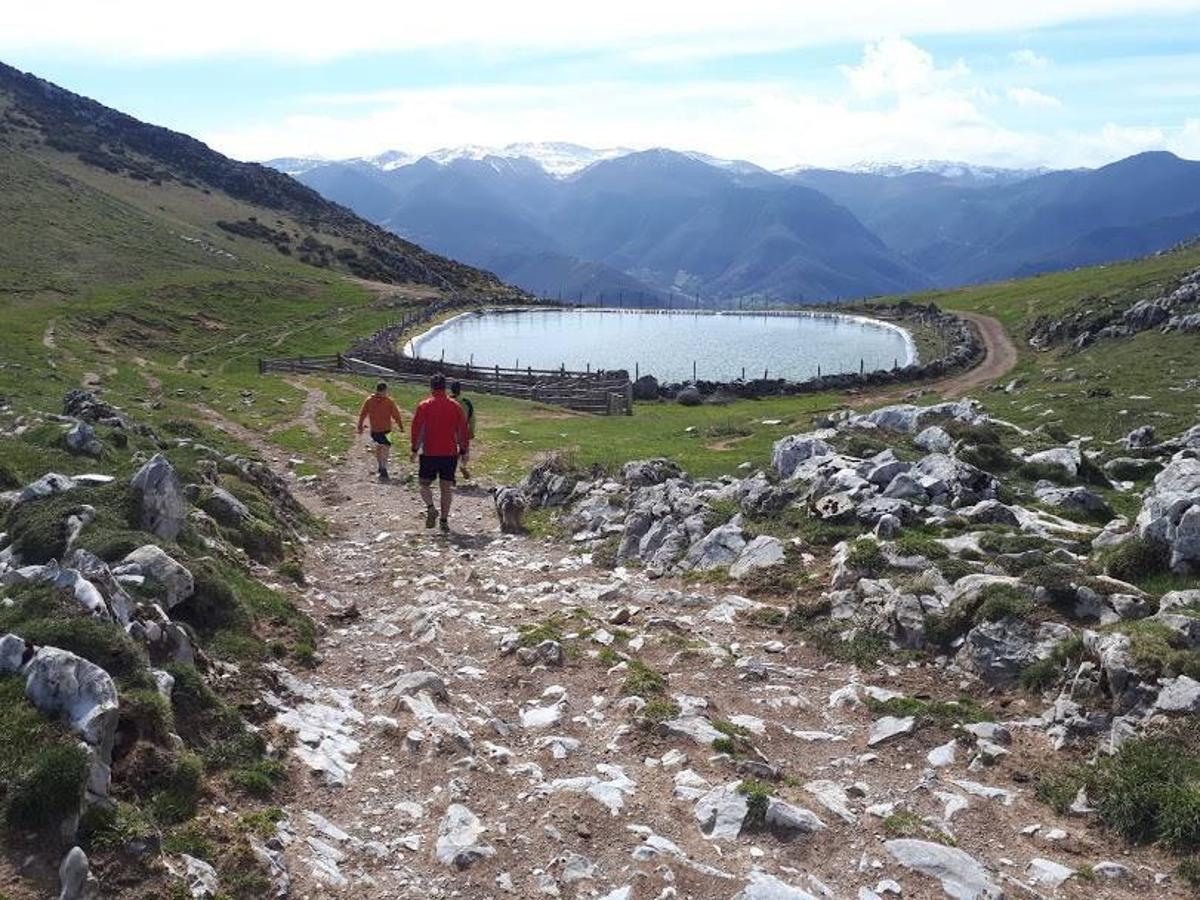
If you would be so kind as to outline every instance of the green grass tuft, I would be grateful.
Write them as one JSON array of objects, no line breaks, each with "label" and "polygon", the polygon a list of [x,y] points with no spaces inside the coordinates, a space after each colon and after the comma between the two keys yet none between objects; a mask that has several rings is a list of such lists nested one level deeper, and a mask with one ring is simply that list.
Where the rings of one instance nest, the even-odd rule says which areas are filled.
[{"label": "green grass tuft", "polygon": [[639,696],[646,698],[664,694],[667,687],[667,680],[665,676],[651,668],[640,660],[633,659],[628,662],[628,671],[621,687],[621,694],[626,695]]}]

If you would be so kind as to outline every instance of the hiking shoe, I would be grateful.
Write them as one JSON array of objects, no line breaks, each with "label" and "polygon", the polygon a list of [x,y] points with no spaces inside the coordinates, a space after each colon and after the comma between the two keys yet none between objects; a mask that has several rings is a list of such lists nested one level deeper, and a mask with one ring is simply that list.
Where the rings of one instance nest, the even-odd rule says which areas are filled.
[{"label": "hiking shoe", "polygon": [[450,530],[449,522],[447,518],[444,517],[440,519],[440,525],[439,525],[441,533],[449,534]]},{"label": "hiking shoe", "polygon": [[431,506],[426,508],[425,517],[425,528],[433,528],[438,519],[438,513],[435,507]]}]

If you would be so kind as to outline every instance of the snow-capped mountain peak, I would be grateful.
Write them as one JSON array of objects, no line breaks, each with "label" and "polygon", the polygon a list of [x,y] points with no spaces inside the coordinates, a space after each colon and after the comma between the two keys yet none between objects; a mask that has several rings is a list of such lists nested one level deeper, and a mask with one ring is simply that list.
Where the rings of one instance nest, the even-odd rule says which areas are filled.
[{"label": "snow-capped mountain peak", "polygon": [[1045,173],[1050,170],[1044,168],[1024,169],[973,164],[957,161],[932,159],[896,162],[864,161],[845,167],[845,171],[894,177],[912,174],[931,174],[954,180],[964,180],[995,183],[1022,179]]},{"label": "snow-capped mountain peak", "polygon": [[552,176],[563,177],[571,175],[596,162],[625,155],[633,151],[626,148],[612,148],[596,149],[565,142],[522,142],[499,147],[472,145],[439,149],[423,155],[443,166],[459,159],[482,160],[491,157],[506,159],[530,159]]}]

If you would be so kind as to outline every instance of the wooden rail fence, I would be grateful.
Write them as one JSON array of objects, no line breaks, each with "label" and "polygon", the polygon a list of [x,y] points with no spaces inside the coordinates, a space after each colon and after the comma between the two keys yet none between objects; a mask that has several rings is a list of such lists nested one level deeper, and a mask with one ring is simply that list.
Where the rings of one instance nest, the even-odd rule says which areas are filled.
[{"label": "wooden rail fence", "polygon": [[425,384],[433,372],[442,372],[448,379],[461,381],[466,392],[503,395],[599,415],[633,415],[632,383],[626,372],[573,372],[565,369],[549,370],[467,366],[411,358],[395,353],[366,353],[356,356],[343,354],[259,360],[259,373],[339,373],[376,377],[394,382]]}]

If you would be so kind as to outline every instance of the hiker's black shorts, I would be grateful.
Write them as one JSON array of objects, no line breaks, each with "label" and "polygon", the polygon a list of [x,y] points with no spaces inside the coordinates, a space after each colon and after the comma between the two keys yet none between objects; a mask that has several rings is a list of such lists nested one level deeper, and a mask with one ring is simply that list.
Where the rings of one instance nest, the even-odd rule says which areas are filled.
[{"label": "hiker's black shorts", "polygon": [[391,442],[389,438],[389,432],[383,431],[381,432],[370,432],[371,440],[377,444],[387,446],[391,446]]},{"label": "hiker's black shorts", "polygon": [[421,455],[419,459],[418,476],[421,482],[431,482],[438,479],[453,484],[456,480],[456,471],[458,463],[458,456],[435,456]]}]

